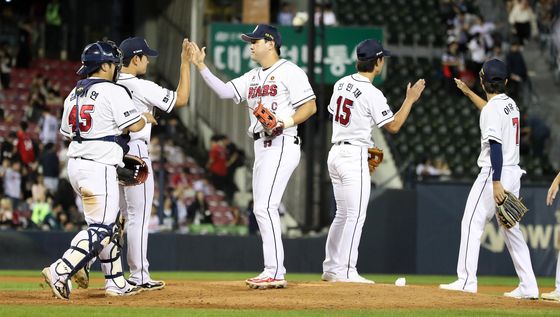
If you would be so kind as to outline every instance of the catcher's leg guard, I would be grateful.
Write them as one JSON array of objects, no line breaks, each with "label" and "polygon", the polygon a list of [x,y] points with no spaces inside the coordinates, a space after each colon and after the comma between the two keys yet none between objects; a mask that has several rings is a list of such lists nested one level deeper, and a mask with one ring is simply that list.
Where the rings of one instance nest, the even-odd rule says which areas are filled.
[{"label": "catcher's leg guard", "polygon": [[106,290],[110,290],[124,293],[131,287],[124,277],[122,266],[121,257],[121,248],[118,244],[114,239],[103,249],[99,255],[102,270],[105,276],[105,286]]},{"label": "catcher's leg guard", "polygon": [[53,263],[53,267],[56,273],[60,276],[67,276],[66,278],[73,276],[76,272],[88,264],[90,260],[96,257],[99,253],[109,242],[113,233],[112,226],[110,226],[99,224],[91,224],[87,230],[80,231],[73,239],[70,247],[63,255],[60,259]]}]

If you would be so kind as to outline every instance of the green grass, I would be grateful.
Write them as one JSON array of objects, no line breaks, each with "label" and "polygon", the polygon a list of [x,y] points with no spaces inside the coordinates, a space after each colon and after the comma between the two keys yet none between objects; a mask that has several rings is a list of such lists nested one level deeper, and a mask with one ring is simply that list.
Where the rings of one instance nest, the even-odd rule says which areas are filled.
[{"label": "green grass", "polygon": [[[289,311],[267,310],[253,310],[241,309],[237,310],[217,309],[147,308],[113,307],[109,310],[105,307],[79,306],[79,307],[56,303],[48,306],[21,306],[9,305],[0,307],[0,317],[7,316],[37,316],[40,311],[40,316],[62,317],[67,316],[75,317],[116,316],[122,317],[159,316],[171,317],[180,316],[238,316],[242,317],[259,316],[303,316],[307,317],[320,316],[349,316],[353,317],[366,316],[529,316],[560,316],[560,304],[557,309],[541,308],[531,310],[505,307],[501,309],[471,309],[453,310],[419,309],[415,310],[401,309],[355,310],[295,310]],[[152,272],[152,276],[157,279],[170,280],[226,281],[243,280],[258,273],[236,272]],[[0,290],[19,290],[23,291],[36,290],[42,290],[39,285],[42,281],[40,270],[26,271],[13,270],[11,271],[0,271]],[[391,275],[365,274],[364,276],[374,280],[378,283],[393,283],[399,277],[404,276],[407,280],[407,284],[418,285],[446,283],[454,280],[455,276],[390,274]],[[517,277],[489,276],[481,276],[479,280],[479,285],[516,286],[518,282]],[[290,274],[286,277],[291,281],[319,281],[321,274]],[[2,277],[33,277],[37,281],[23,282],[6,282]],[[540,286],[551,288],[554,284],[554,279],[550,277],[537,278]],[[102,274],[98,272],[92,272],[92,278],[102,278]],[[103,288],[102,283],[92,283],[93,288]]]}]

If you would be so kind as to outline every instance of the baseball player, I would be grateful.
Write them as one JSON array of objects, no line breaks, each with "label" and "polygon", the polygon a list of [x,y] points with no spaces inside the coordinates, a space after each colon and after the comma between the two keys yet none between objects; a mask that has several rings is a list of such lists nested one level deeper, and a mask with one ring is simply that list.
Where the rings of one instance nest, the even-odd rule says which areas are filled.
[{"label": "baseball player", "polygon": [[82,200],[84,213],[88,228],[79,232],[72,240],[70,248],[56,261],[41,272],[56,298],[68,299],[71,291],[71,283],[69,279],[92,259],[99,256],[105,276],[105,294],[111,296],[124,296],[136,294],[143,288],[130,285],[123,276],[120,255],[120,247],[115,242],[115,225],[119,209],[118,205],[119,201],[116,167],[122,163],[125,143],[120,136],[123,131],[139,132],[148,122],[156,123],[150,113],[142,114],[135,109],[130,94],[127,89],[115,83],[122,63],[122,53],[113,42],[96,42],[86,46],[81,57],[82,65],[77,74],[88,77],[78,82],[76,86],[65,100],[60,132],[72,140],[68,150],[68,175],[72,186]]},{"label": "baseball player", "polygon": [[[130,274],[128,281],[132,284],[139,285],[146,290],[155,290],[162,289],[166,284],[162,281],[152,280],[148,270],[149,264],[147,257],[148,228],[154,192],[154,181],[151,162],[148,151],[151,133],[151,125],[147,124],[141,131],[130,134],[131,139],[128,144],[131,149],[128,153],[142,158],[148,166],[150,172],[145,183],[135,186],[120,187],[121,195],[121,201],[120,208],[126,221],[127,243],[127,258],[130,269]],[[123,68],[119,77],[118,83],[128,88],[132,95],[134,105],[139,112],[152,112],[155,107],[168,113],[175,108],[186,106],[189,98],[190,78],[189,42],[185,39],[182,44],[180,71],[180,78],[176,91],[164,88],[151,81],[142,79],[137,77],[145,74],[149,63],[148,56],[153,57],[157,56],[158,52],[150,48],[144,38],[134,37],[125,40],[119,45],[123,53]]]},{"label": "baseball player", "polygon": [[412,86],[408,84],[405,100],[397,113],[393,114],[382,92],[372,85],[373,78],[381,73],[386,55],[390,57],[390,52],[384,49],[380,43],[372,39],[360,42],[357,48],[357,73],[344,77],[336,82],[328,108],[333,118],[332,146],[328,158],[328,167],[336,201],[336,215],[330,228],[326,244],[326,255],[323,265],[322,280],[336,282],[375,283],[358,275],[356,267],[358,256],[358,250],[369,199],[371,183],[368,165],[368,148],[374,146],[371,137],[373,124],[383,127],[391,133],[397,133],[403,125],[409,114],[413,104],[417,101],[425,87],[425,82],[422,78]]},{"label": "baseball player", "polygon": [[[254,150],[255,158],[252,183],[255,214],[263,242],[264,271],[256,277],[246,280],[248,287],[261,289],[286,287],[284,257],[278,208],[289,179],[300,160],[300,140],[297,134],[297,125],[303,122],[316,112],[315,95],[305,72],[292,62],[280,58],[281,36],[275,27],[259,23],[252,33],[242,34],[241,39],[250,44],[251,58],[260,65],[241,76],[225,83],[212,74],[204,63],[205,48],[200,49],[193,43],[193,62],[197,67],[206,83],[223,99],[232,98],[236,104],[246,100],[250,113],[250,126],[248,130],[249,136],[254,139]],[[265,128],[253,113],[260,103],[278,120],[274,127]]]},{"label": "baseball player", "polygon": [[[476,276],[480,246],[480,240],[487,222],[491,220],[495,213],[496,205],[505,199],[504,189],[519,197],[521,175],[525,173],[519,166],[520,114],[516,103],[504,93],[506,88],[508,73],[505,63],[497,59],[492,59],[484,62],[480,75],[481,84],[486,94],[487,100],[483,99],[470,90],[462,81],[455,79],[457,86],[475,105],[480,110],[481,150],[478,160],[478,165],[481,170],[471,189],[466,204],[461,224],[461,238],[457,268],[458,280],[449,284],[441,284],[440,289],[477,293],[477,280]],[[511,292],[506,292],[503,296],[521,299],[537,299],[539,295],[536,279],[533,271],[528,248],[518,224],[508,230],[500,225],[500,230],[513,261],[515,269],[520,280],[519,286]]]},{"label": "baseball player", "polygon": [[[560,258],[559,256],[557,262],[556,273],[555,290],[551,292],[541,294],[541,299],[556,301],[560,302]],[[551,206],[558,192],[560,183],[560,172],[554,180],[551,185],[548,191],[547,198],[547,206]]]}]

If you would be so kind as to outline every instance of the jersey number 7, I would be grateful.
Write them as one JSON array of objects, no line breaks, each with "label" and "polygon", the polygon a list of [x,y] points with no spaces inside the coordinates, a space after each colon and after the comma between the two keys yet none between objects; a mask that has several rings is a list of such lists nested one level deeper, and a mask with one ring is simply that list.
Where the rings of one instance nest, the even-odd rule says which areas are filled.
[{"label": "jersey number 7", "polygon": [[344,99],[344,101],[342,96],[339,96],[337,100],[337,107],[335,117],[335,121],[342,125],[342,126],[346,126],[349,124],[351,115],[351,110],[353,106],[353,100],[348,99]]},{"label": "jersey number 7", "polygon": [[[81,133],[86,133],[90,131],[92,127],[92,120],[91,113],[94,112],[94,105],[81,105],[80,108],[80,123],[79,128]],[[68,122],[73,132],[76,131],[76,104],[72,109],[70,113],[68,118]]]}]

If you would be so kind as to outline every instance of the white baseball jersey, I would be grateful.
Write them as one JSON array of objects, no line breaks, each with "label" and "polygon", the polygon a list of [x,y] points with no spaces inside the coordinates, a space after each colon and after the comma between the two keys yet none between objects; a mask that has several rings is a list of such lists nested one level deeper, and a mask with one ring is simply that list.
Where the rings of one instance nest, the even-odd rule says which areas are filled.
[{"label": "white baseball jersey", "polygon": [[[140,120],[140,115],[134,106],[130,97],[124,88],[110,82],[103,82],[92,85],[89,89],[86,96],[79,97],[79,125],[81,138],[92,139],[108,136],[120,135],[123,129]],[[72,140],[67,153],[69,157],[79,157],[92,160],[103,164],[116,165],[122,162],[123,150],[117,143],[104,141],[82,141],[82,143]],[[76,97],[74,88],[64,102],[64,108],[60,130],[63,135],[70,138],[76,135]]]},{"label": "white baseball jersey", "polygon": [[[259,101],[267,108],[271,110],[278,118],[284,118],[293,115],[298,107],[311,100],[315,99],[315,95],[310,84],[306,73],[295,64],[284,59],[279,59],[275,64],[266,69],[259,67],[252,70],[239,77],[228,82],[227,85],[232,85],[234,92],[234,100],[237,104],[243,101],[247,101],[249,108],[250,126],[247,133],[251,136],[255,133],[264,132],[264,128],[252,113],[254,109],[258,106]],[[293,136],[297,136],[297,125],[284,130],[284,135]]]},{"label": "white baseball jersey", "polygon": [[485,107],[482,109],[480,117],[481,143],[481,152],[478,159],[478,167],[491,167],[490,152],[490,139],[502,144],[503,166],[511,166],[519,164],[520,119],[520,115],[519,110],[515,102],[511,98],[504,94],[499,94],[490,99]]},{"label": "white baseball jersey", "polygon": [[[139,113],[152,112],[153,108],[156,107],[168,113],[171,112],[176,102],[176,92],[162,87],[151,81],[137,78],[137,77],[130,74],[121,73],[118,80],[118,83],[128,88],[132,95],[134,105]],[[152,123],[148,123],[141,131],[130,133],[131,140],[142,140],[148,142],[150,141]]]},{"label": "white baseball jersey", "polygon": [[328,106],[328,110],[333,116],[333,124],[332,143],[346,141],[354,145],[366,146],[370,147],[374,145],[371,139],[372,127],[375,124],[380,127],[394,120],[394,116],[383,93],[372,84],[367,77],[356,73],[342,78],[335,83],[332,97]]}]

